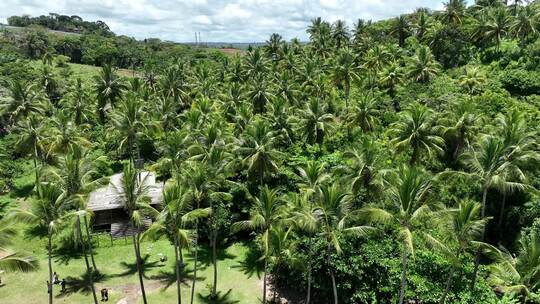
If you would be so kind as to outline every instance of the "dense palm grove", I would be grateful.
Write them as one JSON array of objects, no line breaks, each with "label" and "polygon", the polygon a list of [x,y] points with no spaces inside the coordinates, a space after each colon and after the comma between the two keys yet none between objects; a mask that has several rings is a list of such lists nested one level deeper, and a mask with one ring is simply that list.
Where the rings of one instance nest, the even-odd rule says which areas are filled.
[{"label": "dense palm grove", "polygon": [[[379,22],[357,21],[351,30],[343,20],[329,23],[317,17],[308,28],[309,43],[285,42],[279,34],[272,34],[264,47],[249,50],[244,56],[181,60],[171,55],[164,68],[156,68],[151,53],[133,78],[120,77],[112,64],[104,64],[96,77],[81,80],[69,78],[69,67],[51,52],[46,52],[41,63],[11,55],[2,64],[5,94],[2,105],[1,161],[4,192],[11,189],[11,177],[29,160],[36,180],[28,208],[15,206],[3,216],[0,240],[2,269],[31,268],[28,258],[9,250],[10,221],[20,221],[43,228],[49,240],[49,252],[65,246],[84,253],[89,274],[100,272],[92,257],[91,215],[85,208],[88,192],[103,184],[110,173],[123,171],[122,200],[133,225],[142,225],[143,218],[155,219],[149,230],[133,236],[134,256],[141,271],[140,242],[166,236],[175,249],[178,302],[193,303],[193,299],[180,299],[184,247],[194,252],[196,266],[198,247],[213,247],[213,265],[217,264],[216,248],[235,241],[250,241],[264,273],[264,303],[277,300],[274,291],[293,287],[305,303],[540,303],[540,225],[538,125],[540,100],[540,39],[540,3],[516,1],[480,0],[468,8],[463,0],[448,0],[443,11],[417,9],[414,13]],[[166,183],[161,207],[150,207],[143,184],[137,177],[141,160]],[[220,289],[215,272],[211,294]],[[140,275],[141,292],[145,300],[144,277]]]}]

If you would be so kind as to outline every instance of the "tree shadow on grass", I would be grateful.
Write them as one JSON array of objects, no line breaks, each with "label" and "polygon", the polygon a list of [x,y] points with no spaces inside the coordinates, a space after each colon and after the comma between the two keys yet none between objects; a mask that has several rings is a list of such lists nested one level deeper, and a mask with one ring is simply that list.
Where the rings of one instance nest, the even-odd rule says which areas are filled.
[{"label": "tree shadow on grass", "polygon": [[211,294],[204,296],[200,293],[197,294],[198,299],[201,303],[214,304],[232,304],[239,303],[239,301],[230,299],[230,296],[232,289],[230,289],[225,293],[220,292],[222,291],[218,291],[216,297],[214,298],[211,297]]},{"label": "tree shadow on grass", "polygon": [[[84,295],[89,295],[91,292],[90,273],[86,272],[78,277],[69,276],[65,278],[66,282],[66,291],[55,296],[57,298],[67,297],[68,296],[75,293],[80,293]],[[94,288],[96,288],[96,283],[102,282],[108,278],[108,276],[94,272],[93,275]],[[96,292],[98,292],[97,288]]]},{"label": "tree shadow on grass", "polygon": [[[162,290],[165,290],[172,286],[176,284],[176,274],[174,264],[170,270],[160,270],[158,274],[150,277],[150,279],[157,280],[161,281],[164,285]],[[192,271],[187,270],[184,266],[181,270],[181,284],[188,286],[190,285],[191,280],[193,280],[193,276]],[[204,281],[206,278],[201,276],[197,278],[197,281]]]},{"label": "tree shadow on grass", "polygon": [[[146,279],[150,279],[149,278],[145,273],[147,271],[151,269],[156,268],[161,266],[160,262],[158,260],[149,262],[150,256],[151,255],[147,254],[140,258],[142,259],[141,260],[143,277]],[[116,277],[121,277],[133,275],[137,273],[138,272],[137,268],[137,264],[136,261],[131,262],[133,263],[128,263],[124,261],[120,263],[123,268],[126,269],[124,272],[114,275]]]},{"label": "tree shadow on grass", "polygon": [[58,250],[54,250],[52,255],[55,263],[59,264],[68,265],[71,260],[73,259],[77,260],[82,258],[83,257],[82,253],[76,250],[72,249],[60,249]]},{"label": "tree shadow on grass", "polygon": [[264,261],[260,259],[262,255],[260,250],[251,245],[244,259],[236,265],[230,267],[241,270],[249,278],[256,274],[259,280],[264,269]]},{"label": "tree shadow on grass", "polygon": [[[201,247],[199,248],[198,257],[199,267],[205,268],[211,266],[213,261],[212,251],[212,247]],[[218,263],[226,259],[232,259],[236,258],[236,256],[232,254],[227,252],[227,248],[217,248],[216,251],[216,256]],[[193,256],[189,254],[190,260],[193,260]]]}]

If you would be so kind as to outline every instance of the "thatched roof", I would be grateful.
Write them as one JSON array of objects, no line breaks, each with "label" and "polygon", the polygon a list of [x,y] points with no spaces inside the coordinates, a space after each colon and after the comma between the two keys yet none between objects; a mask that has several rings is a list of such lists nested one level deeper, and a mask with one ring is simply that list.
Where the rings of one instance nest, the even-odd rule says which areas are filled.
[{"label": "thatched roof", "polygon": [[[90,193],[89,199],[87,207],[91,210],[96,211],[116,209],[123,208],[122,195],[122,173],[112,175],[109,179],[109,184]],[[140,173],[142,180],[147,188],[147,194],[151,199],[151,204],[157,204],[161,202],[162,198],[162,193],[163,183],[156,183],[156,178],[154,173],[146,171]]]}]

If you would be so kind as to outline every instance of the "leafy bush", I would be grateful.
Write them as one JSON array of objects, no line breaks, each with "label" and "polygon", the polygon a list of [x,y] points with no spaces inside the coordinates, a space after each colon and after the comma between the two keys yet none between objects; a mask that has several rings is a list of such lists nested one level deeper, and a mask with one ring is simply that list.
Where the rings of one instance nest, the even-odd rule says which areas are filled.
[{"label": "leafy bush", "polygon": [[523,95],[540,94],[540,73],[533,71],[529,71],[522,69],[512,69],[503,71],[500,77],[501,82],[506,90],[513,94],[519,95]]}]

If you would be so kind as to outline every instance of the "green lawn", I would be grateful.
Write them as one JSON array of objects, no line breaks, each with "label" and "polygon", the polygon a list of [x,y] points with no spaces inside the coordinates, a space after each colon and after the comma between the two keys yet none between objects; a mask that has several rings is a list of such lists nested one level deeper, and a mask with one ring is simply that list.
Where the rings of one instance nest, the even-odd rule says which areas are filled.
[{"label": "green lawn", "polygon": [[[218,277],[218,287],[221,297],[220,301],[208,301],[207,296],[213,273],[209,252],[205,249],[200,250],[200,265],[195,295],[196,303],[256,303],[261,293],[260,273],[255,259],[245,245],[235,244],[219,252]],[[103,238],[100,242],[101,247],[96,249],[96,262],[104,277],[95,284],[99,295],[99,289],[106,287],[110,289],[110,303],[114,303],[123,298],[129,298],[128,303],[137,303],[136,294],[139,288],[132,245],[122,239],[116,240],[113,246]],[[0,288],[0,304],[24,303],[29,304],[45,303],[47,298],[45,281],[48,279],[45,240],[22,238],[15,243],[15,247],[33,253],[40,261],[40,267],[37,271],[28,273],[12,273],[1,276],[6,285]],[[149,302],[154,303],[177,303],[174,269],[174,253],[168,241],[161,240],[156,242],[143,242],[141,247],[145,262],[145,280]],[[68,280],[68,295],[60,295],[59,287],[55,286],[54,294],[57,303],[92,303],[92,295],[81,277],[85,273],[84,261],[80,256],[56,254],[53,259],[55,271],[63,278]],[[184,302],[189,302],[191,279],[187,279],[182,283]],[[188,266],[186,277],[192,278],[192,256],[186,251],[185,255]],[[160,254],[166,255],[169,260],[163,264],[159,261]]]}]

